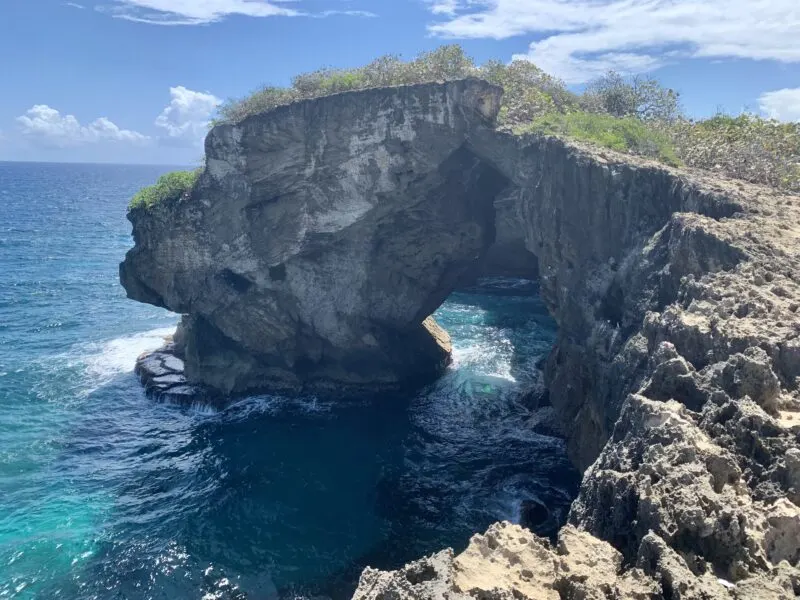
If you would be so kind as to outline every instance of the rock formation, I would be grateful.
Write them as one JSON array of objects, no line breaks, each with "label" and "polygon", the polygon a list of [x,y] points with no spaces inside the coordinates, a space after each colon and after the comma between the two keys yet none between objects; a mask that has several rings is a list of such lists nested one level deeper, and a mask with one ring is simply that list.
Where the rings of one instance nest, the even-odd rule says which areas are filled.
[{"label": "rock formation", "polygon": [[456,559],[448,551],[392,574],[366,571],[357,595],[362,599],[490,597],[505,598],[791,598],[800,586],[800,199],[750,185],[728,182],[543,137],[510,135],[493,128],[501,91],[485,83],[469,80],[347,94],[298,103],[212,130],[206,142],[207,168],[190,197],[130,212],[136,243],[120,270],[130,297],[186,314],[175,345],[185,359],[187,380],[228,394],[259,390],[392,390],[436,377],[448,360],[448,337],[428,317],[456,285],[476,271],[538,269],[543,297],[559,325],[559,338],[545,368],[549,397],[565,428],[570,456],[586,475],[556,549],[513,528],[496,526]]},{"label": "rock formation", "polygon": [[497,522],[484,535],[474,535],[467,549],[456,557],[451,548],[411,563],[397,571],[383,572],[368,568],[363,573],[353,600],[399,599],[406,600],[566,600],[653,600],[665,598],[707,600],[788,600],[795,597],[800,581],[796,570],[783,563],[769,571],[746,578],[734,584],[710,572],[695,573],[681,556],[655,534],[646,536],[637,555],[631,563],[625,565],[623,556],[611,545],[569,524],[561,529],[556,546],[517,525]]}]

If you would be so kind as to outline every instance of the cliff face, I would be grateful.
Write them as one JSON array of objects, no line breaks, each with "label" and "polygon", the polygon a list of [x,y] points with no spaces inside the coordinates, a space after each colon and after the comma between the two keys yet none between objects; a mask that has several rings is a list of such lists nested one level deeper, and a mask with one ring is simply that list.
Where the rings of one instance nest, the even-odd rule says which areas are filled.
[{"label": "cliff face", "polygon": [[[501,91],[477,80],[346,94],[288,106],[232,126],[216,127],[207,138],[207,167],[191,197],[131,213],[136,243],[120,270],[129,296],[186,314],[177,343],[185,358],[187,379],[229,394],[264,389],[313,390],[385,390],[416,384],[437,375],[448,360],[448,338],[428,317],[461,280],[474,272],[539,271],[542,294],[561,330],[545,369],[550,397],[566,428],[570,455],[587,472],[569,518],[576,532],[614,546],[614,586],[635,564],[648,587],[637,596],[560,595],[569,598],[620,597],[665,598],[722,597],[757,598],[748,591],[769,584],[773,599],[800,591],[797,567],[800,551],[800,202],[753,186],[723,182],[545,138],[512,136],[493,129]],[[379,598],[378,587],[363,586],[362,598]],[[563,553],[537,541],[557,564]],[[557,567],[544,578],[557,581]]]}]

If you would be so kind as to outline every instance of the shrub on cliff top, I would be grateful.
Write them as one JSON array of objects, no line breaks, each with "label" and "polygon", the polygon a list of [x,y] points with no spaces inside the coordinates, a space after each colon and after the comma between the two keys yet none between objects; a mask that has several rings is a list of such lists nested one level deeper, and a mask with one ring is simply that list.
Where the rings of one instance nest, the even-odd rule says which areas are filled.
[{"label": "shrub on cliff top", "polygon": [[588,112],[606,113],[616,117],[635,117],[643,121],[671,123],[681,118],[682,114],[679,93],[662,85],[653,78],[637,76],[627,78],[616,72],[611,71],[606,74],[590,82],[580,100],[581,107]]},{"label": "shrub on cliff top", "polygon": [[532,131],[572,138],[655,159],[674,166],[681,163],[789,191],[800,192],[800,124],[784,124],[751,115],[736,117],[720,116],[696,122],[683,118],[679,94],[648,77],[627,77],[611,72],[590,83],[582,95],[570,92],[561,80],[549,75],[528,61],[516,60],[507,65],[494,60],[478,67],[459,45],[448,45],[422,54],[408,62],[390,54],[356,69],[323,69],[294,77],[290,87],[266,87],[241,100],[230,101],[219,109],[219,123],[238,123],[250,116],[293,102],[348,91],[477,77],[503,87],[504,93],[498,125],[517,131]]},{"label": "shrub on cliff top", "polygon": [[322,69],[293,78],[290,88],[268,86],[243,99],[231,101],[220,107],[218,123],[238,123],[250,116],[296,101],[321,97],[341,92],[391,86],[455,80],[470,77],[478,77],[505,88],[504,101],[500,117],[502,123],[515,124],[527,121],[546,112],[565,110],[571,106],[577,106],[577,96],[568,91],[560,80],[550,76],[528,61],[517,60],[508,65],[493,60],[480,68],[458,45],[447,45],[432,51],[423,53],[411,61],[404,61],[393,55],[383,56],[363,67],[352,69]]},{"label": "shrub on cliff top", "polygon": [[161,202],[172,200],[176,199],[191,191],[197,180],[201,171],[200,169],[191,171],[177,171],[166,174],[160,177],[154,185],[142,189],[132,198],[129,205],[129,209],[142,208],[148,209]]},{"label": "shrub on cliff top", "polygon": [[783,123],[749,114],[743,114],[738,116],[718,115],[713,118],[696,122],[680,121],[670,126],[669,132],[682,159],[690,166],[721,173],[727,176],[795,192],[800,192],[800,123]]},{"label": "shrub on cliff top", "polygon": [[573,112],[565,114],[550,114],[537,118],[527,126],[516,128],[517,132],[532,132],[571,138],[592,143],[621,152],[625,152],[654,159],[676,167],[681,164],[669,136],[651,127],[635,117],[615,117],[611,115],[586,112]]}]

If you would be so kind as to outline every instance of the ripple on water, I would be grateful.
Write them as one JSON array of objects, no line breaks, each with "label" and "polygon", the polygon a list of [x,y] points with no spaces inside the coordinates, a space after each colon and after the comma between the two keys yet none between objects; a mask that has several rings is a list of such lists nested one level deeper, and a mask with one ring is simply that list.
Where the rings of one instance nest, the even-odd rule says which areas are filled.
[{"label": "ripple on water", "polygon": [[[49,383],[61,378],[74,399],[55,412],[65,421],[55,424],[53,414],[41,414],[36,429],[43,436],[37,455],[48,459],[15,466],[25,474],[18,482],[17,507],[2,520],[16,548],[4,569],[22,590],[61,591],[63,597],[108,597],[107,590],[133,597],[147,593],[185,595],[200,591],[212,598],[322,592],[344,597],[352,588],[355,576],[367,563],[388,568],[446,545],[464,546],[470,534],[498,519],[518,519],[521,499],[534,497],[554,509],[546,534],[564,518],[576,480],[565,461],[562,441],[537,434],[525,426],[532,412],[520,402],[520,392],[537,378],[526,370],[544,354],[552,341],[553,330],[519,334],[505,326],[516,319],[499,311],[521,311],[528,303],[507,304],[488,294],[458,295],[436,315],[455,338],[455,362],[442,379],[405,403],[372,401],[342,404],[314,397],[292,399],[265,395],[241,399],[222,411],[183,409],[146,402],[131,370],[136,355],[160,345],[170,329],[161,328],[97,343],[79,343],[73,351],[43,362]],[[1,454],[6,469],[23,457]],[[23,521],[30,535],[20,535]]]},{"label": "ripple on water", "polygon": [[267,395],[243,399],[220,411],[181,408],[147,401],[132,371],[137,354],[159,346],[177,318],[160,310],[128,301],[117,283],[117,264],[131,243],[124,207],[131,194],[159,174],[153,168],[42,165],[10,166],[0,163],[0,188],[9,192],[0,205],[3,249],[0,260],[0,460],[0,598],[268,598],[298,594],[348,597],[364,564],[390,568],[447,545],[463,547],[471,534],[499,518],[518,518],[521,499],[535,498],[551,507],[554,516],[542,531],[547,534],[564,515],[578,483],[558,439],[538,435],[525,425],[534,413],[520,401],[521,391],[541,384],[534,366],[552,344],[554,328],[531,284],[505,280],[484,281],[484,287],[453,295],[435,315],[454,338],[454,364],[440,381],[403,402],[377,398],[355,403],[338,403],[322,398],[289,399]]}]

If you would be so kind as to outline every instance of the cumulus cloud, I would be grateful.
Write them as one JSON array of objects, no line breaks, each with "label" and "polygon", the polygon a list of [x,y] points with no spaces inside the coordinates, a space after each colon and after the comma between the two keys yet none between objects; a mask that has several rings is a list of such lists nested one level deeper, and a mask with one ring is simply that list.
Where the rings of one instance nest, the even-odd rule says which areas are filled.
[{"label": "cumulus cloud", "polygon": [[651,71],[678,58],[692,57],[773,60],[787,63],[800,61],[800,4],[795,0],[432,0],[429,10],[445,18],[428,26],[431,32],[442,37],[502,39],[520,35],[534,35],[539,39],[531,43],[528,53],[518,56],[529,59],[545,70],[561,77],[571,84],[585,82],[610,69],[631,73]]},{"label": "cumulus cloud", "polygon": [[106,117],[99,118],[88,125],[82,125],[74,115],[62,115],[59,111],[44,104],[32,106],[24,115],[17,118],[21,133],[46,145],[58,147],[65,147],[104,142],[116,142],[140,144],[149,141],[149,137],[137,132],[120,128]]},{"label": "cumulus cloud", "polygon": [[188,89],[182,85],[170,88],[171,102],[156,119],[155,125],[165,132],[162,141],[170,144],[185,146],[194,146],[202,142],[208,129],[210,118],[222,100],[207,92],[199,92]]},{"label": "cumulus cloud", "polygon": [[762,94],[759,98],[759,106],[766,115],[772,118],[784,121],[800,121],[800,88],[787,88],[768,92]]},{"label": "cumulus cloud", "polygon": [[256,17],[293,16],[327,17],[338,14],[363,17],[375,15],[367,11],[353,10],[329,10],[318,13],[305,11],[302,7],[302,0],[129,0],[115,0],[113,6],[101,5],[96,8],[117,18],[138,22],[162,25],[195,25],[211,23],[222,19],[230,15],[242,15]]}]

